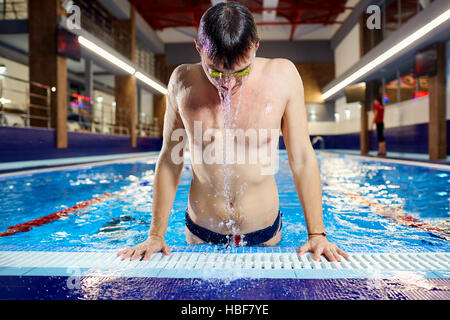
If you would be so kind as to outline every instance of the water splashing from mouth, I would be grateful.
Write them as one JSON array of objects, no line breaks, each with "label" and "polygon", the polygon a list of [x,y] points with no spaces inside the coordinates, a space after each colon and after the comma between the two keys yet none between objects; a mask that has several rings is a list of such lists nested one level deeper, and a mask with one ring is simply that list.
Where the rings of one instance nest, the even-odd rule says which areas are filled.
[{"label": "water splashing from mouth", "polygon": [[[232,230],[233,234],[238,234],[239,230],[236,226],[235,217],[236,219],[237,214],[235,206],[232,200],[233,196],[231,190],[231,178],[234,173],[228,153],[229,148],[227,147],[227,143],[234,141],[232,135],[232,129],[237,128],[237,123],[236,123],[242,99],[242,91],[248,76],[244,76],[242,79],[242,83],[239,88],[239,95],[237,104],[233,110],[232,105],[232,98],[234,87],[225,89],[223,86],[217,86],[219,97],[221,102],[223,119],[223,127],[225,135],[223,172],[224,184],[223,196],[225,197],[225,208],[229,215],[229,219],[225,226]],[[234,144],[231,145],[234,149]]]}]

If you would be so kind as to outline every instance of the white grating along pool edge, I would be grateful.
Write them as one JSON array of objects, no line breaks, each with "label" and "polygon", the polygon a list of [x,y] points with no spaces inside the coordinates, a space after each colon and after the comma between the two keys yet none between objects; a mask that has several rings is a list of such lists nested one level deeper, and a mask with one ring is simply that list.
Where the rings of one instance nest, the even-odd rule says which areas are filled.
[{"label": "white grating along pool edge", "polygon": [[173,252],[169,257],[159,253],[154,254],[149,261],[137,261],[123,260],[114,253],[110,252],[57,252],[35,251],[0,251],[0,275],[33,276],[83,276],[94,275],[132,277],[221,278],[225,277],[284,278],[312,278],[393,277],[402,273],[408,275],[417,274],[430,278],[450,278],[450,253],[383,253],[351,254],[349,258],[343,258],[341,262],[329,262],[322,256],[320,262],[313,261],[311,253],[307,253],[300,257],[295,253],[232,253]]}]

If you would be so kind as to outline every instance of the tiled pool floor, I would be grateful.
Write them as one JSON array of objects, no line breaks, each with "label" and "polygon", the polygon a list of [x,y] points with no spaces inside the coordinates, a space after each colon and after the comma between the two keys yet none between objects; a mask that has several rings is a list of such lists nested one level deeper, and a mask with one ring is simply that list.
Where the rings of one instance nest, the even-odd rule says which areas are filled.
[{"label": "tiled pool floor", "polygon": [[105,299],[124,300],[128,299],[161,300],[448,300],[450,296],[450,279],[423,279],[419,282],[408,281],[397,279],[255,279],[241,278],[233,280],[220,279],[176,278],[109,277],[95,276],[81,277],[78,281],[68,277],[56,276],[52,277],[34,276],[15,277],[11,276],[0,276],[0,299],[39,299],[48,300],[77,299],[90,300]]}]

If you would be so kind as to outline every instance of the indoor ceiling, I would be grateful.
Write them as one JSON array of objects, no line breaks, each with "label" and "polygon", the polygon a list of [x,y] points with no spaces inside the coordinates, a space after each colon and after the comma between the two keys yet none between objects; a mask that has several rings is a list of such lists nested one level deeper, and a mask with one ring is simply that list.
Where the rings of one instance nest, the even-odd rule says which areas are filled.
[{"label": "indoor ceiling", "polygon": [[[330,39],[359,0],[241,0],[242,4],[246,5],[253,14],[258,27],[259,36],[263,40],[319,40]],[[140,14],[158,34],[165,43],[176,42],[189,42],[196,37],[199,21],[204,12],[213,4],[222,1],[218,0],[154,0],[150,1],[144,0],[130,0]]]}]

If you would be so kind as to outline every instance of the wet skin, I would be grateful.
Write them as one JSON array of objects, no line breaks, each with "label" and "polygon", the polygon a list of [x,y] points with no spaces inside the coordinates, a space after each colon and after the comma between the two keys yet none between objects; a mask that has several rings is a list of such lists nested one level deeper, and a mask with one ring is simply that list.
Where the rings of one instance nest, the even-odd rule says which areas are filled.
[{"label": "wet skin", "polygon": [[[273,175],[261,174],[261,164],[243,164],[193,163],[192,150],[205,150],[213,141],[195,139],[194,121],[201,121],[202,132],[212,129],[222,131],[230,124],[244,130],[274,129],[282,132],[287,150],[294,181],[305,216],[308,233],[324,233],[322,213],[322,199],[320,178],[317,160],[310,141],[301,79],[295,66],[289,60],[254,58],[257,46],[249,50],[241,61],[230,70],[223,69],[223,65],[215,63],[197,46],[203,63],[178,66],[170,78],[164,126],[164,144],[158,160],[154,183],[152,223],[148,239],[143,243],[117,253],[125,259],[135,260],[143,256],[144,261],[149,259],[152,253],[162,250],[166,255],[171,252],[164,240],[169,216],[184,163],[174,163],[172,152],[179,147],[180,141],[171,139],[172,134],[179,129],[185,130],[187,138],[183,142],[188,144],[191,155],[193,177],[189,195],[188,210],[193,223],[222,234],[244,234],[268,227],[275,221],[279,207],[277,186]],[[310,250],[317,261],[322,253],[331,261],[340,261],[340,255],[349,256],[322,236],[313,235],[299,250],[299,256]],[[266,136],[253,145],[248,139],[236,142],[236,147],[242,147],[247,155],[268,148],[273,139]],[[211,75],[211,70],[232,74],[250,65],[251,69],[243,84],[232,77],[219,84]],[[224,112],[223,95],[228,93],[231,103],[226,109],[237,116],[229,118]],[[192,245],[203,242],[186,230],[186,241]],[[281,230],[265,244],[274,245],[281,240]]]}]

